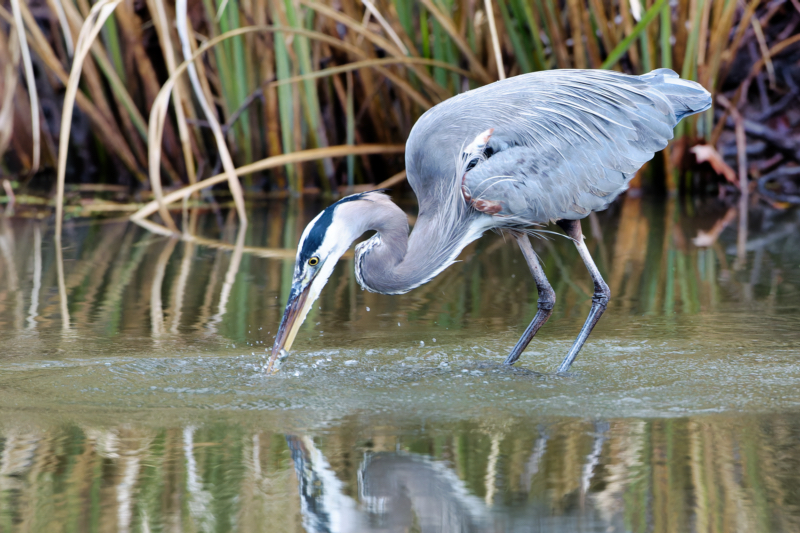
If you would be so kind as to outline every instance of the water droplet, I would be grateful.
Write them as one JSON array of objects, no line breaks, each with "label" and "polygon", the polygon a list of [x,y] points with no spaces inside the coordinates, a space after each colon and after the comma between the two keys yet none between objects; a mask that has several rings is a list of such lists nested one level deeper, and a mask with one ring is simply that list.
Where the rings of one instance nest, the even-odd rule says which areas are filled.
[{"label": "water droplet", "polygon": [[366,311],[369,312],[370,312],[370,308],[368,307],[366,307]]},{"label": "water droplet", "polygon": [[420,347],[424,347],[425,345],[424,341],[420,341]]},{"label": "water droplet", "polygon": [[396,324],[400,327],[401,325],[401,323]]},{"label": "water droplet", "polygon": [[433,342],[435,343],[436,342],[436,338],[433,338],[432,341]]}]

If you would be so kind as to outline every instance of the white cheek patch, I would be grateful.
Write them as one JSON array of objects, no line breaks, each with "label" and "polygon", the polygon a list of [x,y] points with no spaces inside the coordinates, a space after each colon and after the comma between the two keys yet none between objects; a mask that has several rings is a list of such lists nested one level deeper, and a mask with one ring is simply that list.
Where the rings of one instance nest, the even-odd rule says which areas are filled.
[{"label": "white cheek patch", "polygon": [[326,284],[332,274],[333,270],[339,257],[333,257],[327,261],[323,265],[310,286],[308,295],[304,306],[295,321],[295,325],[292,338],[294,337],[302,324],[303,324],[308,314],[314,303],[318,298],[322,289]]}]

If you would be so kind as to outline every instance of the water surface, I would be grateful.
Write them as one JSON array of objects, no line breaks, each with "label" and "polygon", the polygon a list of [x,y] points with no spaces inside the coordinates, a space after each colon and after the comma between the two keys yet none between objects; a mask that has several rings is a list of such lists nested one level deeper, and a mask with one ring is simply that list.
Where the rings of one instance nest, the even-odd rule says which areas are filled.
[{"label": "water surface", "polygon": [[354,279],[352,257],[343,258],[298,337],[292,354],[276,377],[261,373],[290,287],[294,242],[320,206],[266,205],[253,210],[247,231],[240,232],[232,219],[208,213],[187,213],[191,237],[162,238],[124,220],[68,220],[59,265],[50,219],[0,218],[0,531],[721,531],[800,531],[800,212],[753,209],[746,232],[737,228],[736,212],[716,204],[648,203],[631,196],[583,224],[589,248],[612,291],[612,303],[567,377],[553,374],[581,326],[591,304],[592,282],[571,243],[557,236],[534,242],[558,298],[554,314],[513,369],[500,364],[536,311],[536,287],[514,242],[492,233],[466,249],[459,262],[430,283],[402,297],[363,292]]}]

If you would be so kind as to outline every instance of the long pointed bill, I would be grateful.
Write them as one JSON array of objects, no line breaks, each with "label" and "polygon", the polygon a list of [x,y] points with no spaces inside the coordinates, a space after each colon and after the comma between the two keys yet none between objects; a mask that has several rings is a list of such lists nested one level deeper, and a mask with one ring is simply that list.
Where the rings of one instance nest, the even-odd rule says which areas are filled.
[{"label": "long pointed bill", "polygon": [[290,349],[300,327],[304,321],[311,306],[316,298],[308,298],[311,288],[311,284],[308,284],[305,289],[301,290],[299,288],[293,287],[281,322],[276,337],[266,371],[270,373],[276,360]]}]

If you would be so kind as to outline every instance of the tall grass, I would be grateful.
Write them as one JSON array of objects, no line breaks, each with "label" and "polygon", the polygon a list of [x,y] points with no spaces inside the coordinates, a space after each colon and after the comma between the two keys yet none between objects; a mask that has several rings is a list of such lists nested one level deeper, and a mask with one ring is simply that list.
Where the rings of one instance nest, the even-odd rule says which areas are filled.
[{"label": "tall grass", "polygon": [[[12,1],[12,14],[0,5],[1,46],[10,53],[0,54],[0,82],[7,92],[0,113],[4,133],[0,138],[4,173],[27,174],[41,166],[52,169],[60,158],[58,183],[66,179],[136,184],[136,178],[160,198],[162,182],[172,188],[197,182],[224,169],[241,218],[244,214],[236,169],[275,156],[338,145],[403,143],[417,117],[433,105],[459,92],[509,76],[542,69],[595,67],[638,73],[665,66],[717,93],[721,90],[743,44],[756,39],[762,57],[744,83],[749,84],[764,68],[774,81],[771,57],[786,51],[796,35],[779,42],[765,28],[792,5],[763,5],[757,0],[744,5],[732,0],[682,0],[673,6],[665,0],[636,3],[625,0],[419,0],[345,0],[339,3],[310,0],[181,1],[149,0],[143,5],[124,0],[93,35],[82,64],[72,44],[90,18],[87,1],[52,0],[32,14],[26,2]],[[399,158],[361,155],[335,159],[323,150],[318,163],[291,163],[245,183],[300,194],[310,186],[334,193],[337,187],[376,182],[403,166]],[[688,121],[677,134],[717,141],[723,128],[710,112]],[[81,152],[119,173],[67,174],[67,151]],[[195,56],[187,81],[177,75],[179,63]],[[81,139],[93,136],[93,145],[65,139],[77,127]],[[169,95],[156,114],[157,93],[171,84]],[[40,106],[59,111],[40,122]],[[72,91],[80,121],[71,118]],[[745,99],[738,92],[732,103],[740,107]],[[81,76],[66,76],[78,63]],[[16,108],[12,113],[7,94],[12,93]],[[25,83],[18,82],[21,57]],[[37,87],[47,86],[46,95],[38,95]],[[61,130],[53,123],[63,116]],[[55,23],[44,25],[46,15]],[[150,131],[143,123],[150,116]]]}]

